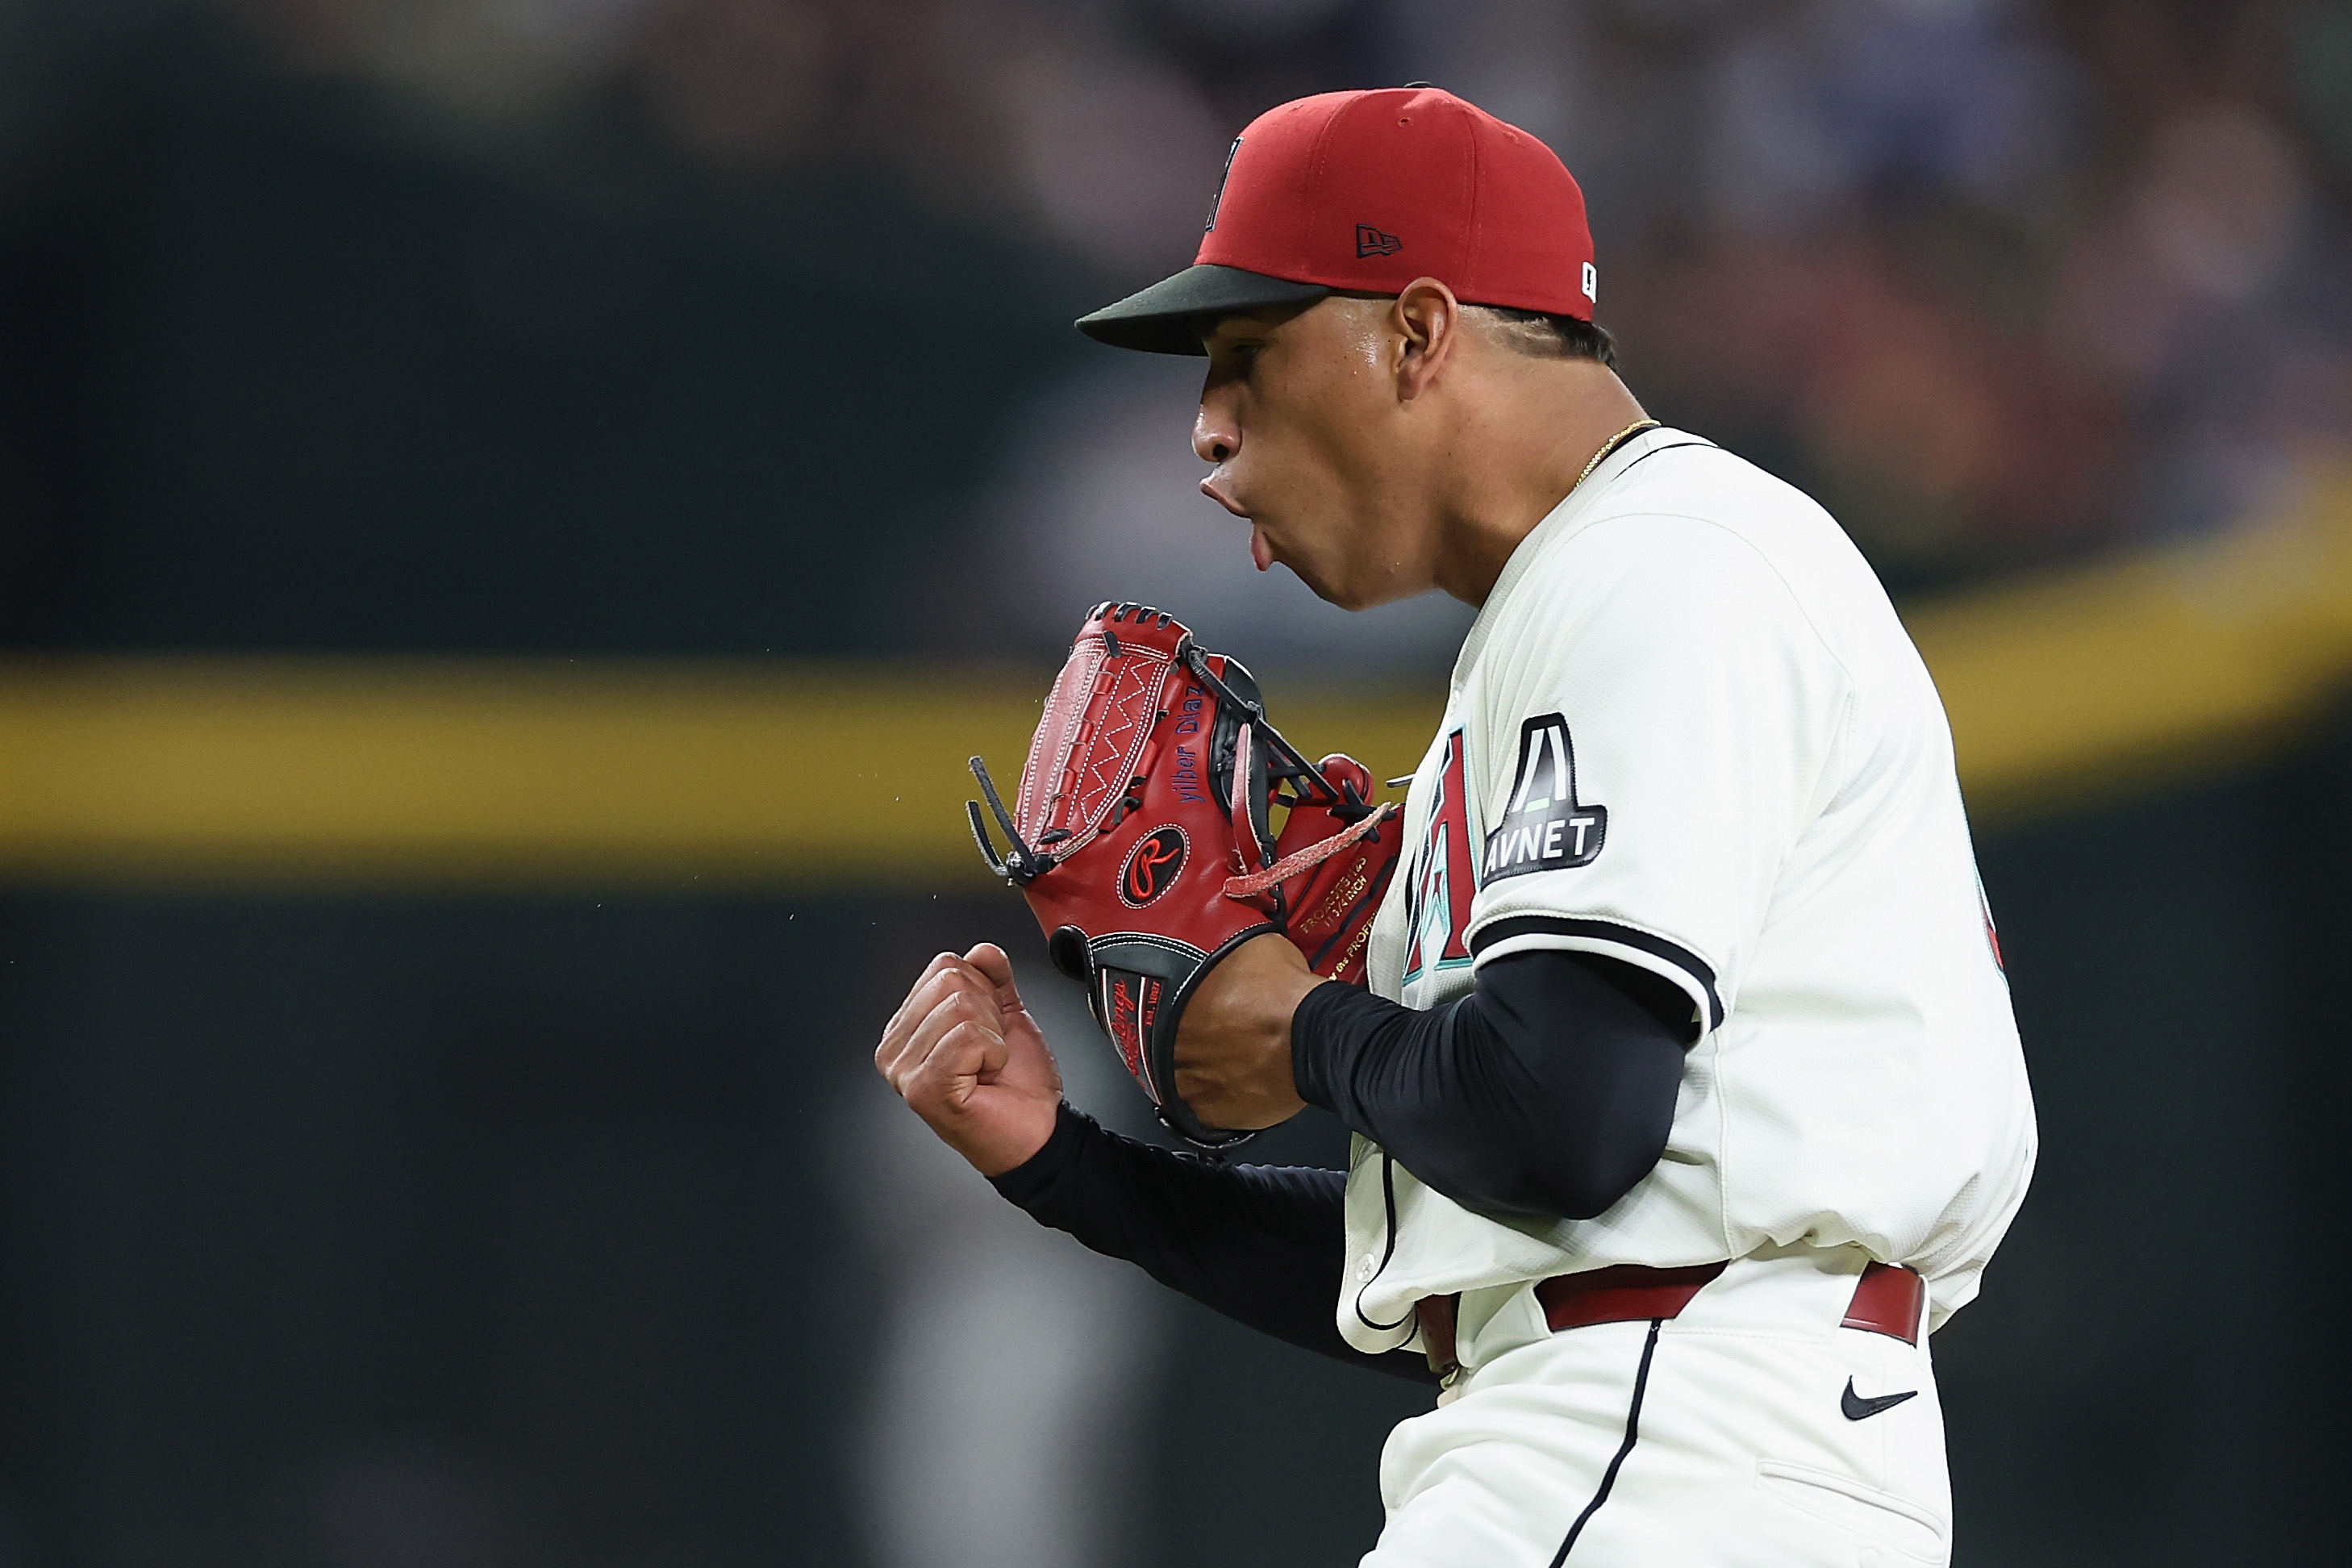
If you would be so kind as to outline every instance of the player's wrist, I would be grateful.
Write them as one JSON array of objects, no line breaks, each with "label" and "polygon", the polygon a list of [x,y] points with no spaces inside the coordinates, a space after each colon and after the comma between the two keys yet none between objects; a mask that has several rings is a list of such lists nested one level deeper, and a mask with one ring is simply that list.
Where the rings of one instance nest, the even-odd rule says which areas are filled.
[{"label": "player's wrist", "polygon": [[1291,1082],[1290,1025],[1298,999],[1320,984],[1295,946],[1278,933],[1268,933],[1242,943],[1210,970],[1187,1005],[1176,1040],[1176,1085],[1180,1097],[1212,1127],[1237,1131],[1263,1129],[1284,1121],[1304,1108]]},{"label": "player's wrist", "polygon": [[1306,1104],[1332,1110],[1330,1082],[1335,1065],[1334,1047],[1345,1036],[1334,1026],[1350,999],[1366,994],[1361,988],[1339,980],[1325,981],[1306,992],[1293,1006],[1288,1027],[1288,1046],[1293,1083],[1297,1094]]},{"label": "player's wrist", "polygon": [[1045,1113],[1042,1111],[1003,1120],[984,1129],[978,1129],[955,1142],[958,1151],[982,1176],[992,1179],[1026,1164],[1050,1143],[1056,1129],[1058,1110]]},{"label": "player's wrist", "polygon": [[1052,1185],[1073,1163],[1084,1141],[1101,1131],[1096,1122],[1064,1101],[1059,1103],[1044,1138],[1023,1157],[996,1170],[982,1169],[982,1173],[1008,1201],[1025,1207],[1031,1200]]}]

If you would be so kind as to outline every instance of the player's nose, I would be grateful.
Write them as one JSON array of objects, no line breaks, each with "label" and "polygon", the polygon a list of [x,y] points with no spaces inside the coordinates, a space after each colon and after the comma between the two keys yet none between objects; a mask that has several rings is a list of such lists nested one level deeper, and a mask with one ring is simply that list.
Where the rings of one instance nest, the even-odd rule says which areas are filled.
[{"label": "player's nose", "polygon": [[1205,395],[1200,405],[1192,434],[1193,450],[1203,462],[1221,465],[1230,460],[1242,443],[1238,422],[1231,416],[1230,410],[1221,405],[1222,400]]}]

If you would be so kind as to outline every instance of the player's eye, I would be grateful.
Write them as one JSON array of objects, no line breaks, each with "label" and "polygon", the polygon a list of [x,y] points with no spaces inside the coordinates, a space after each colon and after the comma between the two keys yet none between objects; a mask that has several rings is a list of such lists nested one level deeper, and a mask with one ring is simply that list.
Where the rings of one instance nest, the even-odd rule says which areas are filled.
[{"label": "player's eye", "polygon": [[1252,372],[1259,345],[1255,342],[1222,342],[1210,344],[1211,379],[1221,382],[1246,381]]}]

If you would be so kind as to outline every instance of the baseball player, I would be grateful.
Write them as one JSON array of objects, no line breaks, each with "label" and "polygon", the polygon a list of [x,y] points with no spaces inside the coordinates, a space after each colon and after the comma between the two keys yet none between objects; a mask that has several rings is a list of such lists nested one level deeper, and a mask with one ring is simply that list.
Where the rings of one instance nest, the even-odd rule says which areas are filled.
[{"label": "baseball player", "polygon": [[1831,517],[1807,497],[1706,441],[1650,420],[1614,374],[1580,190],[1548,148],[1454,96],[1424,87],[1309,97],[1269,110],[1237,140],[1194,267],[1078,323],[1108,344],[1208,358],[1194,439],[1210,496],[1248,524],[1251,553],[1349,609],[1439,588],[1479,608],[1404,806],[1402,859],[1370,926],[1366,990],[1319,976],[1282,933],[1241,940],[1195,980],[1173,1040],[1177,1090],[1208,1128],[1261,1128],[1318,1103],[1355,1134],[1346,1173],[1206,1161],[1118,1139],[1062,1103],[1051,1057],[997,948],[934,960],[885,1033],[877,1063],[914,1110],[1017,1205],[1224,1312],[1302,1345],[1438,1384],[1435,1408],[1396,1427],[1380,1468],[1387,1522],[1368,1568],[1945,1563],[1951,1545],[1948,1484],[1927,1334],[1969,1300],[2029,1183],[2036,1140],[2026,1076],[1936,690],[1876,579]]}]

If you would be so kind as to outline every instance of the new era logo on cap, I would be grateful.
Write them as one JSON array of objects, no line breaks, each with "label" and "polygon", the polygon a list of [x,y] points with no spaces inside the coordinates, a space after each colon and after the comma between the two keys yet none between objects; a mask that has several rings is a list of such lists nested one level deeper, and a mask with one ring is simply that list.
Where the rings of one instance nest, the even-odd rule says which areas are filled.
[{"label": "new era logo on cap", "polygon": [[1377,226],[1360,223],[1356,226],[1356,253],[1359,258],[1392,255],[1402,249],[1402,241],[1397,236],[1381,231]]},{"label": "new era logo on cap", "polygon": [[1243,137],[1237,135],[1229,148],[1217,190],[1213,197],[1207,218],[1203,226],[1204,233],[1215,229],[1219,208],[1222,205],[1225,185],[1230,177],[1234,160],[1242,144]]}]

